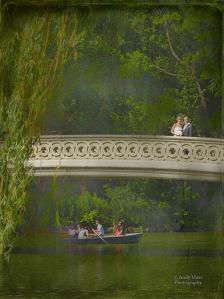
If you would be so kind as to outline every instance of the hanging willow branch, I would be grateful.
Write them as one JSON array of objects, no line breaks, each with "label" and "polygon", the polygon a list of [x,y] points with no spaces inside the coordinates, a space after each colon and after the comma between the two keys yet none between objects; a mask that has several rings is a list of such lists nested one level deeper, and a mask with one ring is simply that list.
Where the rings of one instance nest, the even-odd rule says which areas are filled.
[{"label": "hanging willow branch", "polygon": [[9,15],[3,15],[4,21],[2,29],[2,70],[4,77],[4,87],[1,95],[0,116],[0,138],[3,142],[0,149],[0,255],[8,257],[13,245],[17,229],[23,218],[27,196],[27,191],[31,178],[29,168],[25,163],[31,155],[33,143],[40,134],[40,122],[44,114],[47,103],[51,97],[53,88],[57,84],[59,76],[62,74],[64,67],[70,56],[77,57],[74,53],[74,39],[76,36],[77,20],[77,16],[75,12],[67,9],[60,13],[49,11],[38,11],[33,14],[23,14],[19,18],[18,23],[14,22],[12,27],[10,23],[12,19]]}]

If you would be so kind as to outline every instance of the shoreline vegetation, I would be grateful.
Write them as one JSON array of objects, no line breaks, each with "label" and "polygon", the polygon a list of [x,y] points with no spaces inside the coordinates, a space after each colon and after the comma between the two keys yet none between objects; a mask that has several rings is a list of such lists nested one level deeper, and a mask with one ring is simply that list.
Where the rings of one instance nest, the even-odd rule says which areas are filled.
[{"label": "shoreline vegetation", "polygon": [[178,232],[199,231],[217,231],[222,230],[222,203],[219,199],[219,183],[205,183],[199,185],[195,182],[165,180],[139,179],[124,180],[116,179],[101,179],[97,180],[89,178],[81,179],[61,178],[54,177],[48,179],[44,178],[36,180],[31,187],[24,220],[20,227],[19,232],[25,234],[30,234],[40,231],[56,231],[64,227],[72,227],[76,229],[78,224],[83,223],[89,229],[95,228],[95,219],[100,219],[104,227],[110,228],[110,232],[116,227],[118,219],[124,219],[127,226],[130,232],[140,231],[159,232],[165,232],[174,231]]}]

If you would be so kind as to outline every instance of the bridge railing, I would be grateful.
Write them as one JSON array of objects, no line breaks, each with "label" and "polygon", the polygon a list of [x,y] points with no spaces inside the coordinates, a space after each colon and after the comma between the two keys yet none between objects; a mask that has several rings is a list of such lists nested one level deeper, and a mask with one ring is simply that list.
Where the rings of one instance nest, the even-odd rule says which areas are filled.
[{"label": "bridge railing", "polygon": [[134,160],[147,161],[151,160],[158,161],[188,162],[193,163],[222,164],[224,161],[224,140],[215,138],[187,137],[157,136],[150,136],[142,135],[138,136],[134,135],[56,135],[52,136],[41,136],[41,142],[34,145],[31,160],[106,160]]},{"label": "bridge railing", "polygon": [[27,163],[32,167],[34,175],[39,176],[51,176],[55,174],[59,175],[111,177],[142,177],[182,179],[190,179],[214,181],[220,181],[224,182],[224,140],[216,138],[188,137],[156,136],[138,135],[47,135],[41,136],[40,141],[33,145],[33,151],[32,155]]}]

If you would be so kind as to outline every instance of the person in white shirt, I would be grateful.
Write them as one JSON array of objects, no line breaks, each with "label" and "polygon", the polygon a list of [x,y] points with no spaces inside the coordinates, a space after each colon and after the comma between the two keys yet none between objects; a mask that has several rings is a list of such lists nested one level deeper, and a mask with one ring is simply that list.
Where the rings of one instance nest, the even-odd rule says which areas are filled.
[{"label": "person in white shirt", "polygon": [[81,224],[80,229],[78,235],[78,239],[85,239],[89,237],[89,233],[87,229],[82,225]]}]

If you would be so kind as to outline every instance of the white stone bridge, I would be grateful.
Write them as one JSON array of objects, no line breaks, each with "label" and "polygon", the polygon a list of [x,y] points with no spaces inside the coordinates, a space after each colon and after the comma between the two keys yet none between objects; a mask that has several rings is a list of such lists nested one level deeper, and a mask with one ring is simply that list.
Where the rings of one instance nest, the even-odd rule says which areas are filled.
[{"label": "white stone bridge", "polygon": [[217,181],[221,181],[223,177],[224,149],[224,140],[213,138],[186,137],[158,136],[113,135],[56,135],[52,136],[42,136],[40,143],[33,146],[33,155],[29,161],[32,166],[36,176],[50,176],[55,174],[60,175],[110,177],[146,177],[159,178],[190,179]]}]

